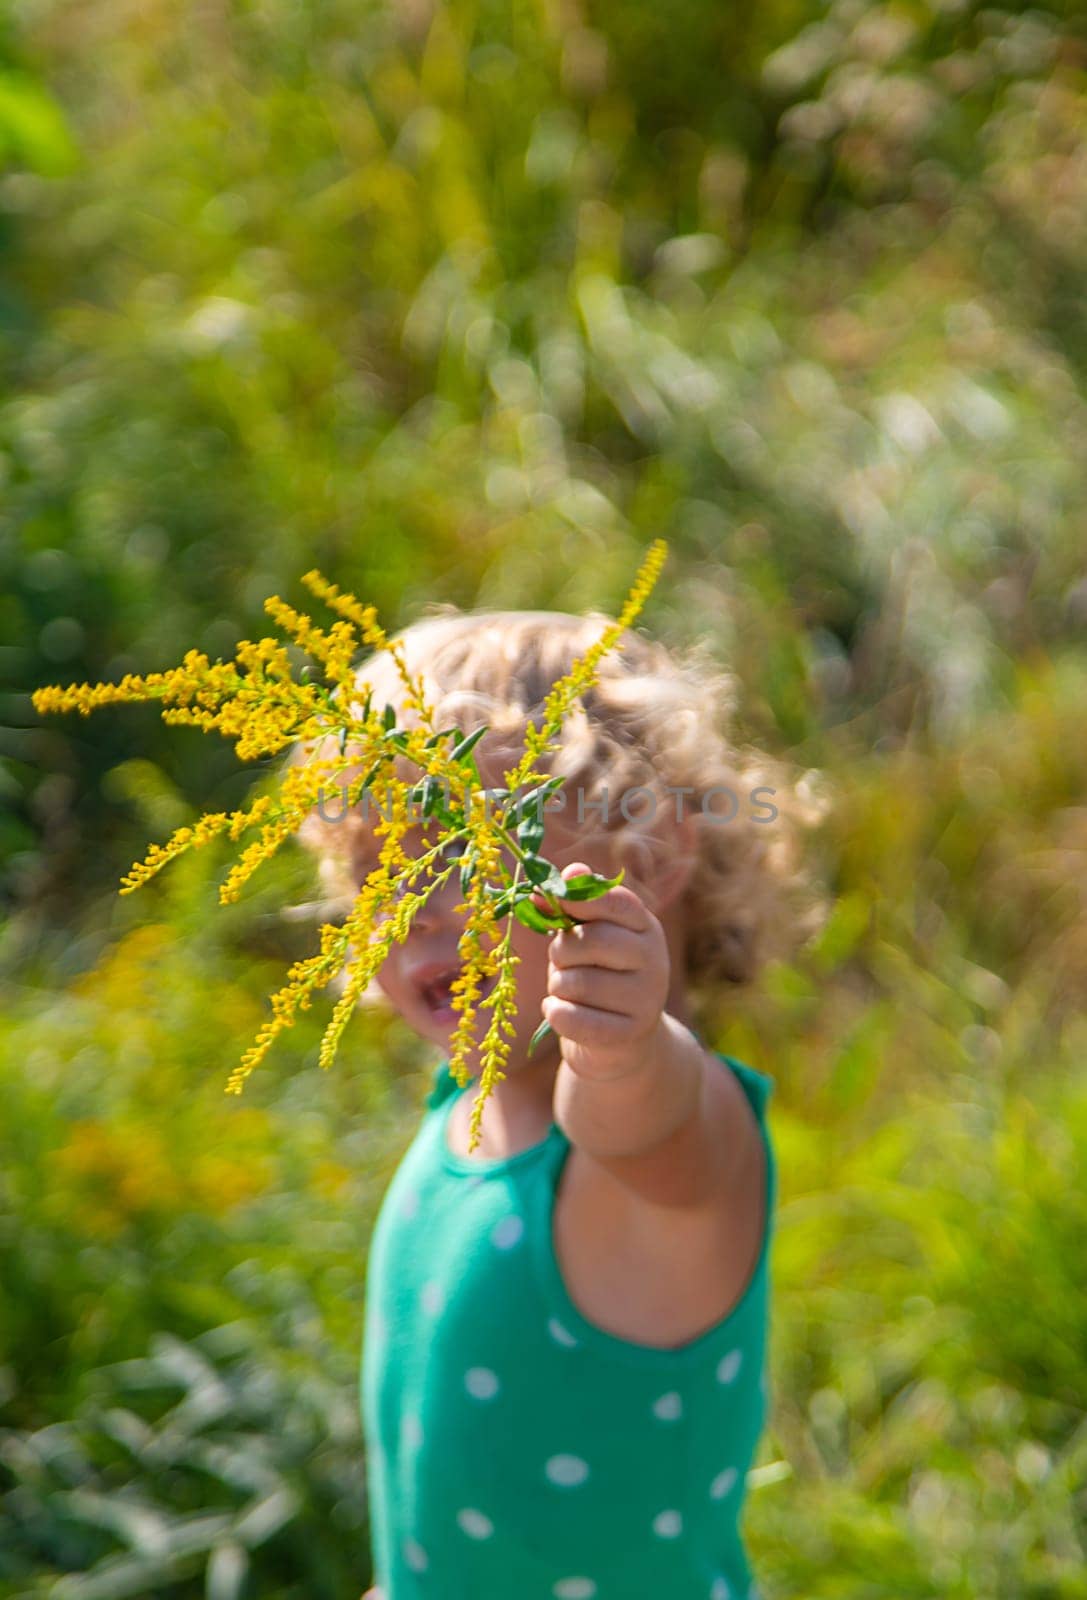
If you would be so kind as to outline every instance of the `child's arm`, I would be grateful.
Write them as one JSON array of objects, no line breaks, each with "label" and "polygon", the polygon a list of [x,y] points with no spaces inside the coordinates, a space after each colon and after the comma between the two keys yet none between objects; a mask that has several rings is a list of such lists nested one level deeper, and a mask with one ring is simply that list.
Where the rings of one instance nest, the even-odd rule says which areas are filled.
[{"label": "child's arm", "polygon": [[734,1075],[709,1062],[704,1049],[685,1026],[664,1013],[655,1052],[624,1078],[596,1082],[561,1066],[555,1092],[555,1118],[571,1143],[648,1204],[691,1212],[714,1211],[755,1180],[763,1149],[756,1116]]}]

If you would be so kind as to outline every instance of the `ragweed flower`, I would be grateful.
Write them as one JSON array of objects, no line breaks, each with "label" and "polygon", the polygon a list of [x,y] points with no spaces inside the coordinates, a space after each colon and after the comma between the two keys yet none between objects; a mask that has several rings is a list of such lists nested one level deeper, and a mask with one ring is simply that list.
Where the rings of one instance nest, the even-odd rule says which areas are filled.
[{"label": "ragweed flower", "polygon": [[[267,758],[291,744],[322,746],[338,736],[339,758],[310,757],[282,774],[277,795],[261,794],[244,810],[206,815],[150,849],[122,880],[120,893],[131,893],[179,855],[225,835],[236,842],[249,830],[257,830],[219,888],[221,903],[238,900],[242,886],[322,801],[325,784],[345,774],[344,809],[364,799],[377,803],[378,864],[366,877],[342,926],[322,924],[319,952],[289,967],[285,984],[270,998],[272,1013],[229,1077],[227,1092],[237,1093],[276,1040],[312,1003],[312,997],[346,967],[347,979],[320,1044],[319,1063],[328,1068],[359,997],[370,984],[394,942],[405,940],[420,909],[455,869],[459,871],[465,921],[458,943],[460,970],[451,987],[457,1022],[449,1053],[449,1069],[464,1087],[481,1012],[491,1012],[481,1047],[480,1091],[472,1111],[470,1150],[479,1141],[483,1104],[505,1074],[517,1007],[516,956],[510,944],[514,918],[541,933],[574,925],[555,899],[591,899],[618,882],[589,873],[568,881],[538,853],[543,838],[542,805],[563,781],[533,770],[577,698],[595,681],[599,663],[637,616],[662,567],[667,547],[659,539],[651,547],[619,616],[547,696],[540,728],[528,727],[523,758],[505,775],[505,788],[484,792],[473,749],[488,728],[438,730],[421,682],[414,678],[399,642],[388,638],[370,607],[310,570],[302,580],[339,618],[327,632],[275,595],[265,601],[265,611],[319,667],[324,683],[314,681],[309,666],[296,681],[287,649],[275,638],[239,642],[233,662],[214,662],[194,649],[170,672],[126,676],[117,684],[45,686],[31,696],[37,711],[89,711],[115,702],[159,700],[164,721],[194,725],[234,740],[240,760]],[[352,658],[361,645],[388,652],[404,687],[404,708],[417,720],[399,728],[395,708],[355,704]],[[438,824],[438,842],[415,861],[404,851],[404,837],[419,820]],[[439,871],[432,870],[454,838],[459,844],[458,858]],[[546,914],[532,900],[537,893],[551,904]],[[534,798],[538,813],[526,817],[523,808]],[[488,997],[479,999],[491,977],[496,980]]]}]

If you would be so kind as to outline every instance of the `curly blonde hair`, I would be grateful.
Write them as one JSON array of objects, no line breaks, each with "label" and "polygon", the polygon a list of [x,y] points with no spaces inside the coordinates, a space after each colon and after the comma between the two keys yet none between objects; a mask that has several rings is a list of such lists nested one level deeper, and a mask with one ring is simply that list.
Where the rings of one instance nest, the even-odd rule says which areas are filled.
[{"label": "curly blonde hair", "polygon": [[[648,789],[671,816],[679,804],[696,819],[697,855],[684,893],[687,981],[697,1003],[711,1001],[722,986],[749,983],[769,958],[788,959],[824,922],[827,908],[802,863],[803,830],[820,822],[828,806],[811,771],[794,778],[784,763],[752,749],[733,747],[726,728],[736,700],[736,682],[701,645],[675,652],[631,629],[600,664],[597,682],[571,709],[555,747],[540,767],[567,779],[564,789],[581,793],[585,811],[609,796],[607,830],[623,863],[633,849],[658,848],[639,818],[611,814],[611,798]],[[412,674],[422,682],[438,727],[489,728],[479,752],[507,753],[510,766],[522,752],[525,727],[540,716],[546,696],[613,619],[599,612],[577,615],[546,611],[461,611],[450,605],[430,605],[422,619],[396,635]],[[326,898],[321,911],[347,910],[376,851],[371,825],[357,810],[335,820],[311,812],[296,835],[315,856]],[[360,695],[370,688],[375,706],[395,705],[408,726],[404,686],[387,651],[379,652],[358,668],[354,679]],[[334,754],[335,741],[293,747],[291,762]],[[727,792],[736,798],[736,813],[727,820],[713,797]],[[746,803],[760,790],[772,797]]]}]

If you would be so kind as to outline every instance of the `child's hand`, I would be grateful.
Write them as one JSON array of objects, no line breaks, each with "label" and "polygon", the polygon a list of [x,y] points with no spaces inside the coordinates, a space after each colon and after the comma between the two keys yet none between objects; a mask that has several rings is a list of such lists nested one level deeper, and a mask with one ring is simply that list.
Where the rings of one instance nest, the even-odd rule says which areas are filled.
[{"label": "child's hand", "polygon": [[[590,901],[558,900],[562,908],[578,918],[580,926],[554,934],[549,945],[548,992],[540,1008],[559,1039],[564,1061],[579,1077],[601,1081],[637,1071],[658,1035],[670,979],[669,951],[662,924],[633,890],[621,884]],[[577,861],[562,868],[564,879],[593,870]],[[547,903],[537,896],[537,902],[543,910]]]}]

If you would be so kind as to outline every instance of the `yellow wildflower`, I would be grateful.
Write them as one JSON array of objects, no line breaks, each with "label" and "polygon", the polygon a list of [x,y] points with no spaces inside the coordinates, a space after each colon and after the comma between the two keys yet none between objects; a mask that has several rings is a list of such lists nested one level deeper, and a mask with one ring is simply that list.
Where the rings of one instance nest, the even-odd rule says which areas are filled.
[{"label": "yellow wildflower", "polygon": [[[177,829],[164,847],[152,845],[144,862],[136,862],[123,880],[119,894],[131,893],[159,871],[168,862],[191,848],[198,848],[232,825],[232,816],[226,813],[204,814],[194,827],[185,825]],[[234,813],[237,817],[246,813]]]},{"label": "yellow wildflower", "polygon": [[311,592],[323,600],[342,617],[354,623],[360,630],[365,643],[376,649],[383,649],[387,643],[386,635],[377,621],[376,607],[369,605],[362,605],[352,593],[341,590],[324,578],[318,569],[312,569],[303,575],[301,580]]},{"label": "yellow wildflower", "polygon": [[507,787],[516,790],[528,777],[538,756],[549,746],[561,728],[563,720],[576,699],[594,683],[599,662],[637,617],[656,582],[667,555],[667,543],[659,538],[651,545],[617,620],[606,628],[599,638],[574,665],[568,675],[553,686],[545,701],[543,723],[538,730],[530,725],[526,731],[525,753],[520,762],[506,773],[504,780]]},{"label": "yellow wildflower", "polygon": [[[541,726],[528,728],[523,758],[506,774],[501,806],[481,790],[473,748],[485,727],[465,736],[448,729],[437,733],[421,680],[411,674],[401,642],[388,639],[373,608],[330,583],[314,568],[302,581],[339,616],[327,632],[275,595],[265,602],[266,613],[322,667],[326,684],[293,681],[289,651],[277,639],[242,640],[229,664],[190,649],[179,667],[159,674],[127,675],[117,684],[50,686],[34,691],[33,702],[39,712],[76,710],[85,715],[98,706],[130,700],[159,700],[164,722],[192,724],[234,740],[240,760],[264,759],[293,743],[315,742],[310,759],[285,769],[276,795],[261,794],[245,810],[207,815],[151,848],[122,881],[121,893],[131,892],[178,855],[225,833],[232,841],[257,828],[220,887],[221,903],[237,900],[244,883],[321,802],[325,786],[334,776],[352,774],[344,786],[345,808],[364,798],[377,804],[378,863],[366,878],[342,926],[321,925],[319,952],[291,966],[263,1024],[228,1081],[227,1092],[240,1093],[248,1075],[319,990],[347,965],[347,979],[319,1048],[320,1066],[330,1065],[348,1019],[394,943],[406,939],[419,910],[455,869],[462,874],[464,925],[458,942],[459,970],[451,988],[457,1021],[449,1052],[449,1068],[463,1087],[481,1011],[491,1012],[480,1050],[482,1070],[471,1122],[470,1150],[478,1143],[483,1103],[504,1075],[515,1027],[517,957],[510,946],[514,917],[526,918],[524,865],[534,853],[513,821],[525,780],[541,781],[534,765],[555,738],[573,702],[594,682],[600,660],[636,618],[665,561],[666,545],[658,539],[650,548],[620,614],[546,698]],[[352,659],[360,638],[365,645],[390,653],[406,692],[405,707],[416,719],[412,727],[398,728],[393,709],[354,704]],[[438,830],[437,842],[416,861],[405,852],[404,837],[420,820]],[[462,858],[440,871],[430,869],[451,837],[462,840]],[[315,751],[339,734],[339,758],[318,758]],[[515,858],[512,878],[502,859],[507,851]],[[490,996],[480,1002],[484,984],[496,977]]]},{"label": "yellow wildflower", "polygon": [[331,1063],[340,1038],[355,1008],[358,998],[367,988],[382,964],[393,942],[402,942],[406,938],[415,915],[438,885],[437,881],[419,895],[409,895],[397,905],[396,911],[376,935],[371,934],[362,954],[351,967],[348,981],[334,1011],[332,1019],[322,1039],[319,1055],[319,1065],[326,1069]]},{"label": "yellow wildflower", "polygon": [[155,697],[157,690],[168,682],[169,674],[150,674],[144,677],[127,673],[118,684],[72,684],[63,689],[59,686],[43,686],[33,691],[31,697],[34,708],[41,713],[77,710],[81,715],[88,716],[92,710],[108,704],[143,700]]},{"label": "yellow wildflower", "polygon": [[315,626],[309,617],[296,611],[277,596],[270,596],[264,602],[264,609],[295,641],[298,645],[323,664],[328,677],[333,683],[347,682],[350,678],[350,662],[358,647],[354,626],[351,622],[342,620],[334,624],[329,633]]},{"label": "yellow wildflower", "polygon": [[494,1085],[506,1076],[501,1066],[508,1060],[510,1042],[517,1032],[513,1020],[517,1012],[516,968],[520,963],[520,958],[508,948],[508,933],[498,968],[499,975],[494,990],[482,1003],[482,1008],[493,1007],[493,1019],[483,1043],[480,1090],[473,1107],[470,1123],[469,1153],[474,1150],[480,1139],[483,1106]]},{"label": "yellow wildflower", "polygon": [[427,731],[434,732],[433,715],[420,686],[411,674],[398,641],[389,639],[376,620],[376,609],[371,606],[362,606],[355,596],[328,582],[317,569],[313,569],[301,578],[307,587],[341,615],[353,622],[361,629],[365,642],[378,650],[388,650],[407,691],[406,708],[416,712]]},{"label": "yellow wildflower", "polygon": [[460,1013],[451,1043],[448,1061],[449,1069],[463,1087],[471,1080],[465,1061],[474,1041],[475,1003],[487,978],[498,969],[494,950],[486,948],[485,941],[497,941],[494,912],[486,891],[494,876],[488,867],[493,867],[496,857],[496,843],[488,831],[489,825],[481,818],[471,825],[471,842],[477,854],[477,869],[469,880],[466,901],[461,909],[467,911],[466,920],[458,941],[458,953],[461,969],[452,986],[454,1010]]},{"label": "yellow wildflower", "polygon": [[309,1008],[313,991],[327,985],[343,965],[343,956],[350,939],[349,931],[325,923],[320,930],[321,950],[317,954],[293,965],[288,972],[288,981],[271,999],[273,1016],[264,1023],[254,1043],[245,1053],[228,1080],[225,1092],[240,1094],[247,1076],[263,1058],[278,1034],[295,1023],[297,1011]]}]

